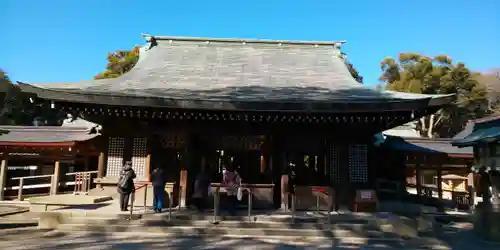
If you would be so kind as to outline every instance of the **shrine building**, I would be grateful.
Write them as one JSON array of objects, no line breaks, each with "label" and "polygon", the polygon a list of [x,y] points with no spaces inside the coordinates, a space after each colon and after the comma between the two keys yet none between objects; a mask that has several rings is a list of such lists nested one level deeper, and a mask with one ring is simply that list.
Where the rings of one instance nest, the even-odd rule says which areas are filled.
[{"label": "shrine building", "polygon": [[265,40],[176,37],[144,35],[147,43],[141,47],[139,60],[133,69],[117,78],[67,83],[18,83],[22,91],[31,94],[36,104],[49,106],[59,111],[72,114],[89,121],[102,125],[100,149],[97,184],[102,185],[115,185],[121,168],[125,161],[131,160],[138,177],[137,182],[148,182],[152,167],[156,165],[167,168],[169,185],[173,186],[177,204],[184,207],[189,201],[194,178],[202,167],[207,169],[213,182],[220,181],[223,162],[227,161],[236,166],[244,182],[252,188],[255,208],[278,208],[283,205],[283,177],[290,163],[295,163],[297,175],[297,206],[307,209],[312,206],[308,198],[314,185],[333,189],[338,204],[350,204],[356,190],[374,189],[376,173],[381,161],[375,152],[374,135],[380,132],[433,113],[454,101],[454,95],[429,95],[377,90],[359,83],[351,76],[341,49],[343,42]]}]

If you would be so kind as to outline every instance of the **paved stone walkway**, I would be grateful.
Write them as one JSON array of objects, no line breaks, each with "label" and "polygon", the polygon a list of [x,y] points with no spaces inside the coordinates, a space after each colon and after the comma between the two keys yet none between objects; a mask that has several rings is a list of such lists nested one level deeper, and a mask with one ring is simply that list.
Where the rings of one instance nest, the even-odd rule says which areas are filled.
[{"label": "paved stone walkway", "polygon": [[128,233],[99,234],[91,232],[66,232],[43,230],[32,228],[0,230],[0,249],[19,250],[77,250],[81,249],[96,250],[125,250],[146,249],[150,250],[163,249],[210,249],[229,250],[260,249],[264,250],[271,249],[336,249],[340,250],[355,249],[422,249],[487,250],[499,249],[498,245],[490,245],[471,240],[465,233],[464,229],[457,229],[456,234],[451,233],[443,238],[444,240],[429,239],[400,241],[381,241],[371,242],[361,238],[355,239],[337,239],[333,240],[317,239],[301,239],[291,240],[287,238],[268,238],[264,239],[248,238],[200,237],[185,238],[160,234]]}]

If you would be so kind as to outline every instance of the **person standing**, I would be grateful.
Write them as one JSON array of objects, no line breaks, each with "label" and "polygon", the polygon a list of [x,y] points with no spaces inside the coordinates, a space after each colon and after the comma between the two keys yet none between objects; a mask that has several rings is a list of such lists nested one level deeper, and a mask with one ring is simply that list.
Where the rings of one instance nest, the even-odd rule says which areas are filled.
[{"label": "person standing", "polygon": [[128,211],[128,205],[130,198],[130,194],[135,191],[134,180],[136,178],[136,174],[132,168],[132,163],[131,161],[127,161],[124,165],[120,173],[119,181],[117,186],[118,192],[120,195],[120,207],[121,211]]},{"label": "person standing", "polygon": [[228,213],[233,217],[236,213],[238,202],[237,194],[241,184],[241,178],[240,176],[232,166],[227,166],[225,170],[224,172],[223,170],[223,178],[222,183],[224,186],[226,190],[227,203],[226,206]]},{"label": "person standing", "polygon": [[151,175],[151,179],[153,187],[153,211],[158,213],[161,212],[164,206],[164,195],[166,182],[166,178],[164,169],[159,166],[156,166],[153,170],[152,174]]},{"label": "person standing", "polygon": [[208,197],[210,186],[210,180],[204,166],[203,166],[200,172],[197,176],[194,183],[193,204],[199,212],[203,212],[205,208],[205,202],[207,195]]}]

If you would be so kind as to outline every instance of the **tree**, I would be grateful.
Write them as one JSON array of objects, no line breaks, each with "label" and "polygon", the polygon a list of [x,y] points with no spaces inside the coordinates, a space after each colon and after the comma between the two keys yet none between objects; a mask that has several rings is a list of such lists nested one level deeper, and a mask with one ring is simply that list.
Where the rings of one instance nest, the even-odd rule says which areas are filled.
[{"label": "tree", "polygon": [[23,98],[23,95],[19,87],[11,82],[5,71],[0,69],[0,95],[1,99],[0,120],[0,124],[5,125],[23,125],[31,123],[31,113],[30,106],[27,102],[27,98]]},{"label": "tree", "polygon": [[488,111],[487,91],[484,85],[477,81],[481,74],[470,71],[463,63],[458,63],[454,64],[451,58],[446,55],[439,55],[435,57],[429,57],[414,53],[401,53],[397,61],[392,58],[385,58],[380,65],[383,72],[380,79],[385,85],[388,90],[426,94],[457,94],[457,99],[455,104],[440,110],[436,113],[427,117],[423,117],[418,121],[417,126],[423,136],[430,137],[450,137],[459,132],[469,119],[475,119],[484,116]]},{"label": "tree", "polygon": [[489,105],[488,106],[491,113],[496,114],[500,114],[500,69],[494,69],[492,70],[484,73],[479,76],[478,81],[482,84],[486,86],[488,94],[488,101]]},{"label": "tree", "polygon": [[95,76],[94,79],[98,79],[115,78],[126,73],[132,69],[138,61],[139,57],[139,47],[136,47],[131,50],[119,50],[108,54],[107,59],[108,63],[107,63],[105,71]]}]

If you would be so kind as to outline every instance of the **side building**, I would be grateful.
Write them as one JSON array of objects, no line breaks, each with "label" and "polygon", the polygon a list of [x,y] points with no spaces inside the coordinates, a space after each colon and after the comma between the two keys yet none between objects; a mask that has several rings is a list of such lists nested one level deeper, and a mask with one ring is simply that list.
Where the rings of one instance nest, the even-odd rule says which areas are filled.
[{"label": "side building", "polygon": [[148,181],[152,166],[157,165],[168,169],[170,185],[175,186],[177,202],[181,207],[188,203],[194,178],[202,167],[209,171],[213,182],[219,182],[223,164],[231,164],[237,167],[247,187],[252,190],[255,208],[283,207],[287,202],[283,188],[287,182],[287,169],[291,162],[297,167],[297,208],[308,209],[315,206],[314,187],[319,186],[330,190],[329,196],[322,196],[321,201],[325,206],[333,195],[338,205],[350,205],[357,190],[374,189],[378,163],[375,156],[374,134],[433,113],[454,100],[454,95],[426,95],[375,90],[359,83],[352,78],[340,49],[342,42],[307,41],[287,41],[150,36],[146,35],[147,44],[141,48],[139,61],[131,71],[117,78],[69,83],[18,83],[23,92],[30,93],[37,104],[50,106],[103,125],[102,137],[108,142],[99,146],[106,159],[97,181],[101,184],[115,185],[123,161],[131,160],[139,181]]},{"label": "side building", "polygon": [[[93,127],[89,127],[87,122],[81,123],[81,119],[60,127],[50,126],[45,127],[23,126],[0,126],[0,155],[1,159],[0,170],[0,200],[11,199],[23,200],[26,196],[39,195],[45,193],[49,193],[53,195],[66,191],[71,192],[76,191],[75,185],[83,185],[82,180],[79,180],[76,173],[84,173],[95,176],[84,177],[89,179],[96,176],[100,157],[103,165],[104,154],[99,155],[98,146],[100,142],[99,133]],[[92,184],[86,183],[89,188]]]}]

